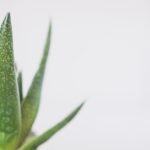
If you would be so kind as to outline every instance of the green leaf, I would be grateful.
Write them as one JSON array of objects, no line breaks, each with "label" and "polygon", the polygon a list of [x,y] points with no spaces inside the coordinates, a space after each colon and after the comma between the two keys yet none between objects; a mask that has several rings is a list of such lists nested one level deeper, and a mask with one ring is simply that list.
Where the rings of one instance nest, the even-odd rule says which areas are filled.
[{"label": "green leaf", "polygon": [[43,56],[38,69],[34,77],[28,92],[26,97],[22,104],[22,126],[21,141],[20,140],[21,144],[30,131],[33,124],[37,115],[39,108],[41,93],[42,86],[43,80],[46,64],[49,51],[50,46],[51,32],[51,26],[50,24],[46,40]]},{"label": "green leaf", "polygon": [[33,150],[35,149],[40,145],[45,142],[49,139],[56,133],[69,123],[78,113],[82,107],[84,103],[83,103],[79,106],[64,119],[60,122],[47,131],[41,135],[33,139],[25,144],[20,148],[17,150]]},{"label": "green leaf", "polygon": [[20,71],[18,74],[18,79],[17,77],[19,91],[20,101],[21,103],[23,100],[23,93],[22,80],[22,73]]},{"label": "green leaf", "polygon": [[15,150],[15,146],[20,132],[21,124],[21,117],[19,97],[19,94],[17,82],[15,69],[14,64],[13,43],[12,38],[12,31],[10,14],[8,13],[3,22],[0,29],[0,149],[11,150]]},{"label": "green leaf", "polygon": [[23,98],[23,93],[22,80],[22,73],[18,71],[18,68],[16,62],[15,65],[15,69],[17,77],[17,81],[19,90],[19,95],[20,101],[22,104]]}]

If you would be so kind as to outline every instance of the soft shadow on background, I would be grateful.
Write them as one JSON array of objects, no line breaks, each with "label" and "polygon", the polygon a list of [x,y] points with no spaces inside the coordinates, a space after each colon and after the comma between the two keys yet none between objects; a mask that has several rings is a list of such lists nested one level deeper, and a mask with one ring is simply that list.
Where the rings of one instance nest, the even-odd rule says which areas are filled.
[{"label": "soft shadow on background", "polygon": [[48,25],[50,19],[52,20],[53,30],[51,50],[43,89],[42,100],[42,104],[38,118],[34,128],[37,133],[40,133],[51,126],[59,120],[83,100],[87,97],[87,103],[84,108],[72,123],[47,143],[40,147],[40,149],[67,150],[141,150],[150,150],[150,58],[150,0],[54,0],[0,0],[0,21],[2,21],[6,13],[10,11],[12,16],[12,20],[14,39],[14,49],[17,63],[24,74],[25,94],[29,84],[38,65],[38,62],[42,53],[43,44]]}]

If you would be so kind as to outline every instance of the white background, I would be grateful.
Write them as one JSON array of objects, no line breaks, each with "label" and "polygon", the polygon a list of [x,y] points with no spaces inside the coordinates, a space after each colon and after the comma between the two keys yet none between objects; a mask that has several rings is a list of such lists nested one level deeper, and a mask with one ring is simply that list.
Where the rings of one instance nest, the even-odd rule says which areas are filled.
[{"label": "white background", "polygon": [[75,120],[48,142],[41,146],[40,150],[150,150],[150,0],[0,0],[0,21],[2,21],[7,11],[11,11],[14,40],[14,45],[15,57],[19,67],[23,72],[24,76],[24,92],[26,93],[28,87],[37,68],[42,52],[46,33],[49,21],[52,20],[53,29],[51,51],[48,63],[43,89],[41,107],[38,117],[34,126],[34,130],[39,134],[46,130],[60,120],[80,103],[82,100],[87,99],[87,103]]}]

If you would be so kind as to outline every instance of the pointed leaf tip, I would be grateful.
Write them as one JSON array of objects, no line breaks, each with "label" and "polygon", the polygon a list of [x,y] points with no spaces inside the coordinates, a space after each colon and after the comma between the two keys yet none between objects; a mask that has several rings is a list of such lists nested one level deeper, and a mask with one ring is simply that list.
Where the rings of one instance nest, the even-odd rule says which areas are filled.
[{"label": "pointed leaf tip", "polygon": [[11,22],[11,17],[9,12],[8,12],[5,17],[3,23],[3,24],[7,24],[7,23]]},{"label": "pointed leaf tip", "polygon": [[[0,113],[0,150],[2,150],[4,146],[6,150],[10,149],[14,150],[16,146],[20,132],[21,126],[21,115],[20,108],[19,97],[16,79],[16,73],[14,65],[14,61],[13,44],[12,30],[11,25],[10,16],[9,12],[4,19],[0,29],[0,109],[2,113]],[[7,118],[8,122],[4,121],[4,118]],[[8,114],[9,111],[9,116]],[[9,145],[8,143],[9,140]]]},{"label": "pointed leaf tip", "polygon": [[36,118],[39,108],[41,93],[43,82],[45,70],[47,62],[50,47],[51,39],[51,23],[48,28],[45,45],[44,48],[43,55],[40,62],[39,66],[36,72],[31,84],[26,96],[22,103],[22,131],[20,141],[20,143],[22,143],[30,131],[33,124]]},{"label": "pointed leaf tip", "polygon": [[85,102],[82,103],[73,111],[66,117],[61,121],[45,132],[41,135],[37,137],[36,137],[30,141],[26,143],[21,147],[17,150],[33,150],[35,149],[43,143],[47,141],[49,139],[53,137],[53,135],[54,135],[64,127],[76,116],[83,106]]},{"label": "pointed leaf tip", "polygon": [[8,19],[10,19],[10,12],[7,13],[5,18]]}]

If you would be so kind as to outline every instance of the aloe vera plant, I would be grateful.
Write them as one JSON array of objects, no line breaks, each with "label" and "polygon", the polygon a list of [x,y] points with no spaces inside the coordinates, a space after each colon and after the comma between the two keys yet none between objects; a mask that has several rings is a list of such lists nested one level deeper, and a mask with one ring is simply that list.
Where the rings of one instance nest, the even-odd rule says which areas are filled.
[{"label": "aloe vera plant", "polygon": [[32,132],[32,126],[36,118],[37,114],[39,110],[40,100],[42,85],[46,64],[49,51],[51,35],[51,24],[49,27],[45,45],[43,55],[39,66],[28,91],[26,97],[23,96],[22,83],[22,76],[21,72],[18,72],[15,68],[13,49],[12,30],[10,13],[8,13],[5,18],[1,26],[0,31],[0,150],[34,150],[38,148],[38,147],[49,139],[56,133],[66,125],[75,117],[82,107],[84,103],[81,104],[74,110],[65,118],[61,121],[40,135],[34,135],[33,138],[28,139],[28,137]]}]

